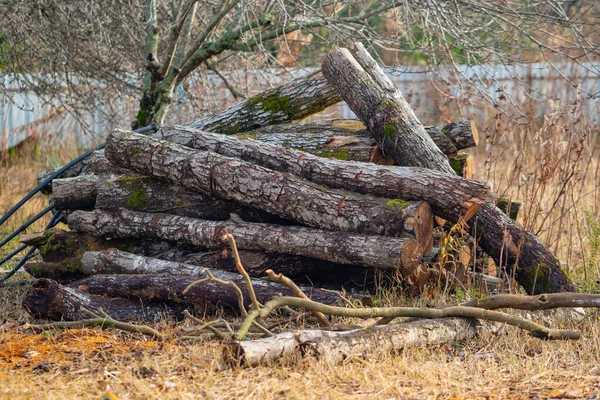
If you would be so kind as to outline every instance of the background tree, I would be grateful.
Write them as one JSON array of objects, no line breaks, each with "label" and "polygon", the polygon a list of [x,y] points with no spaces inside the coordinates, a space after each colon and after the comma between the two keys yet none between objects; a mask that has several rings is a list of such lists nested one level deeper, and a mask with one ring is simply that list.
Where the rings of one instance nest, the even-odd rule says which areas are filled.
[{"label": "background tree", "polygon": [[[32,89],[49,101],[57,102],[76,116],[96,108],[98,100],[107,104],[119,104],[118,99],[132,96],[140,100],[134,126],[162,125],[173,100],[174,92],[189,80],[197,70],[210,69],[217,72],[228,69],[268,67],[271,72],[284,68],[319,65],[323,54],[335,46],[358,40],[362,41],[389,64],[403,66],[419,63],[435,69],[441,66],[453,66],[453,77],[444,76],[461,90],[482,87],[481,77],[467,74],[460,64],[510,64],[546,61],[558,70],[557,60],[565,59],[582,65],[600,75],[598,68],[587,62],[598,60],[600,45],[598,33],[600,7],[592,0],[566,1],[499,0],[491,2],[480,0],[428,0],[420,1],[332,0],[107,0],[103,1],[75,0],[0,0],[0,67],[6,75],[2,84],[18,84]],[[480,97],[495,101],[485,90],[479,90]],[[116,114],[120,111],[109,107],[107,112]],[[226,85],[239,97],[232,85]]]}]

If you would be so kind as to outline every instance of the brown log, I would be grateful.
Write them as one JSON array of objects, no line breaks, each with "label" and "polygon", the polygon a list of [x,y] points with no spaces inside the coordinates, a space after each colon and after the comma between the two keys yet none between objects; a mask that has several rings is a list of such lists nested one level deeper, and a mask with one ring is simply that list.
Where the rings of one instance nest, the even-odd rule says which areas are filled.
[{"label": "brown log", "polygon": [[425,347],[453,342],[475,337],[477,333],[477,322],[469,319],[456,318],[435,321],[429,320],[417,321],[403,324],[374,326],[370,328],[339,332],[319,330],[307,330],[282,333],[270,338],[236,342],[227,345],[223,353],[224,360],[232,366],[255,366],[284,361],[294,361],[307,356],[313,356],[326,363],[339,364],[349,357],[371,357],[376,354],[388,354],[397,352],[407,347]]},{"label": "brown log", "polygon": [[[357,120],[333,119],[335,120],[322,120],[276,125],[270,125],[236,136],[243,138],[249,138],[277,145],[300,149],[319,156],[358,161],[369,161],[371,152],[377,144],[370,131],[368,131],[363,123]],[[436,127],[427,125],[425,129],[439,148],[447,155],[454,155],[459,150],[478,146],[478,133],[472,121],[458,121]]]},{"label": "brown log", "polygon": [[328,231],[302,227],[228,221],[224,222],[210,221],[170,215],[142,213],[125,210],[115,211],[94,210],[89,212],[76,211],[68,217],[69,228],[74,231],[88,233],[97,237],[158,239],[208,249],[223,248],[222,234],[226,230],[236,237],[238,248],[243,249],[305,256],[342,264],[356,265],[381,268],[399,268],[401,272],[410,273],[418,264],[422,254],[421,248],[414,239],[359,235],[346,232]]},{"label": "brown log", "polygon": [[472,179],[474,175],[474,160],[472,155],[462,152],[460,152],[455,155],[448,157],[450,165],[457,175],[461,176],[468,179]]},{"label": "brown log", "polygon": [[[189,276],[166,274],[151,274],[135,275],[129,274],[93,275],[72,283],[68,285],[82,292],[111,297],[119,297],[159,302],[178,303],[192,305],[196,308],[223,306],[239,311],[239,303],[237,295],[233,289],[213,281],[208,281],[192,286],[187,292],[183,293],[190,284],[200,279],[209,278],[204,269],[199,275]],[[257,279],[252,279],[253,288],[259,302],[263,303],[275,297],[282,295],[291,295],[290,291],[283,285],[265,280]],[[332,291],[304,287],[305,293],[312,299],[320,303],[334,305],[343,303],[341,293]],[[232,281],[241,289],[246,307],[251,306],[250,297],[242,275],[216,270],[210,270],[214,277],[226,281]],[[113,263],[103,269],[118,269]]]},{"label": "brown log", "polygon": [[423,202],[409,202],[356,195],[352,193],[339,193],[288,174],[270,170],[251,163],[209,152],[195,150],[169,142],[156,140],[139,134],[122,132],[114,132],[106,140],[106,156],[113,163],[184,186],[189,189],[222,199],[230,200],[314,227],[367,234],[406,237],[414,236],[425,251],[429,248],[433,226],[433,217],[429,205]]},{"label": "brown log", "polygon": [[[454,173],[446,157],[435,145],[400,92],[391,82],[375,62],[361,45],[353,46],[354,55],[363,61],[359,63],[347,49],[335,50],[327,56],[323,64],[323,73],[357,115],[370,129],[386,154],[390,155],[400,165],[425,167],[449,173]],[[536,236],[524,230],[521,225],[513,221],[492,204],[485,204],[480,208],[471,224],[482,248],[500,265],[507,264],[500,258],[507,257],[509,269],[517,263],[516,278],[528,293],[571,291],[575,290],[573,284],[562,270],[561,265],[555,257],[539,240]]]},{"label": "brown log", "polygon": [[292,81],[257,95],[228,108],[211,115],[192,122],[187,125],[204,130],[226,134],[234,134],[258,128],[262,126],[278,124],[305,118],[338,102],[342,99],[319,72],[307,77]]},{"label": "brown log", "polygon": [[239,158],[275,170],[291,173],[319,184],[335,188],[382,197],[427,201],[431,206],[435,214],[455,221],[483,203],[494,199],[489,184],[477,181],[467,180],[454,174],[442,173],[425,169],[398,167],[380,167],[375,165],[326,159],[292,149],[246,139],[239,139],[187,128],[175,127],[164,127],[154,136],[200,150],[211,151],[227,156]]},{"label": "brown log", "polygon": [[86,174],[75,178],[58,179],[53,181],[53,190],[50,198],[59,210],[90,210],[96,208],[109,210],[123,208],[137,211],[152,212],[167,212],[171,214],[213,220],[225,220],[230,218],[231,214],[235,214],[246,221],[290,224],[290,221],[256,209],[242,206],[236,202],[215,199],[209,196],[190,191],[181,186],[172,184],[145,176],[133,175],[112,177],[105,181],[96,175]]},{"label": "brown log", "polygon": [[22,306],[35,318],[59,321],[61,320],[74,321],[90,317],[80,310],[84,308],[95,313],[100,307],[113,318],[122,321],[158,321],[169,315],[178,317],[183,310],[179,307],[169,307],[159,303],[151,303],[143,304],[138,301],[120,298],[112,298],[84,293],[70,287],[63,286],[51,279],[37,279],[28,290],[22,302]]}]

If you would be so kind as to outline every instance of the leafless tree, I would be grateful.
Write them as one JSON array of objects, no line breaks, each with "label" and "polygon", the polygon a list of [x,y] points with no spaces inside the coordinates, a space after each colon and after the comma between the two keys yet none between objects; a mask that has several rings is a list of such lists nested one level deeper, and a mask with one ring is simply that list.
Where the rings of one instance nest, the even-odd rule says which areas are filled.
[{"label": "leafless tree", "polygon": [[[441,66],[453,66],[454,74],[444,77],[460,88],[481,87],[481,76],[468,75],[459,64],[509,64],[545,61],[560,69],[556,62],[562,58],[583,65],[595,74],[600,74],[595,62],[600,54],[599,28],[600,8],[594,0],[561,1],[555,0],[270,0],[0,0],[0,66],[5,84],[11,80],[34,90],[48,99],[56,99],[73,114],[77,115],[96,106],[98,101],[117,104],[118,97],[141,99],[134,125],[162,124],[178,87],[192,77],[194,71],[209,69],[226,79],[221,72],[242,66],[278,68],[317,65],[323,53],[337,45],[359,40],[389,63],[399,67],[422,62],[434,69]],[[235,97],[243,95],[227,82]],[[493,101],[487,92],[481,91],[480,95]]]}]

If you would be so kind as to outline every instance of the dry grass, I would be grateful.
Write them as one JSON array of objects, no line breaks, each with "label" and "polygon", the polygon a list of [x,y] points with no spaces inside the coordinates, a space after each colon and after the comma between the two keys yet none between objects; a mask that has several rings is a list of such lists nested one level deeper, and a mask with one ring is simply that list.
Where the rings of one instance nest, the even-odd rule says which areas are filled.
[{"label": "dry grass", "polygon": [[[600,334],[597,315],[591,316],[576,327],[583,329],[583,339],[577,342],[542,342],[514,329],[507,329],[498,336],[485,335],[469,342],[431,348],[407,349],[397,354],[378,354],[364,358],[359,354],[337,367],[311,358],[297,364],[247,369],[223,369],[219,362],[220,346],[212,342],[182,346],[171,343],[158,343],[137,335],[92,329],[32,334],[23,330],[22,325],[30,319],[19,306],[25,287],[0,288],[0,399],[98,398],[109,390],[121,399],[252,398],[312,398],[321,399],[354,398],[506,398],[593,398],[600,393]],[[525,222],[540,233],[543,240],[550,244],[561,260],[568,260],[569,272],[583,290],[597,291],[596,281],[600,275],[600,217],[600,189],[598,133],[573,120],[571,114],[536,134],[536,129],[522,129],[501,119],[487,130],[479,123],[480,130],[486,132],[487,140],[475,153],[480,176],[492,180],[497,190],[525,202]],[[15,154],[0,160],[0,213],[9,208],[36,184],[35,177],[39,171],[63,164],[79,153],[77,149],[64,148],[43,152],[34,144],[29,144]],[[39,194],[0,229],[0,237],[4,237],[46,205],[48,200]],[[397,304],[406,300],[394,292],[380,294],[384,304]],[[27,231],[39,231],[48,221],[47,216]],[[0,257],[16,247],[16,240],[0,251]],[[570,328],[577,323],[571,321],[558,324]],[[160,329],[167,330],[174,327],[163,324]],[[569,177],[569,171],[575,171],[575,177]]]}]

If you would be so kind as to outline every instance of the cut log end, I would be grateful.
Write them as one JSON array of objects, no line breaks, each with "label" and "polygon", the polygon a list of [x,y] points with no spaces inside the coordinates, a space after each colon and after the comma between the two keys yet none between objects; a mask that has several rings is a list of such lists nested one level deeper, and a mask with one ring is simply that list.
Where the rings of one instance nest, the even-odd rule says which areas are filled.
[{"label": "cut log end", "polygon": [[472,138],[474,145],[474,147],[478,146],[479,140],[479,138],[478,131],[474,122],[472,120],[471,123],[471,130]]},{"label": "cut log end", "polygon": [[26,296],[23,301],[23,305],[32,316],[37,319],[42,319],[61,320],[63,316],[63,310],[62,303],[58,295],[59,289],[59,285],[57,282],[47,279],[37,279],[32,285],[28,291]]},{"label": "cut log end", "polygon": [[401,252],[399,269],[404,276],[411,275],[420,263],[423,255],[423,248],[417,241],[413,239],[408,239],[404,244]]},{"label": "cut log end", "polygon": [[433,227],[434,225],[432,209],[428,203],[421,202],[417,208],[414,217],[414,230],[415,238],[421,247],[423,255],[428,255],[431,253],[433,246]]}]

